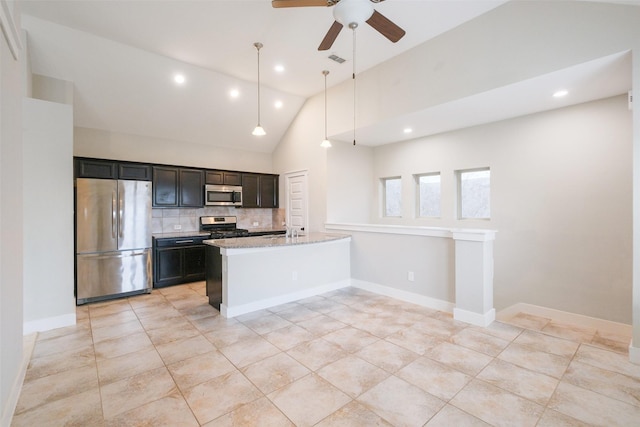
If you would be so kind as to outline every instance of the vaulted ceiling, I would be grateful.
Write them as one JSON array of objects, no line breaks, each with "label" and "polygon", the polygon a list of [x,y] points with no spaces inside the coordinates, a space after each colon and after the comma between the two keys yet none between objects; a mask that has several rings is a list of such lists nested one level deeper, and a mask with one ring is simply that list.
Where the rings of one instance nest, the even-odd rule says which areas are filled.
[{"label": "vaulted ceiling", "polygon": [[[74,120],[76,126],[100,129],[137,135],[262,152],[272,152],[307,98],[322,91],[324,86],[322,70],[329,70],[328,82],[329,88],[352,77],[354,39],[350,30],[343,30],[330,50],[319,52],[316,48],[333,22],[332,8],[320,7],[273,9],[269,0],[193,1],[186,0],[110,1],[31,0],[22,3],[23,26],[27,31],[33,73],[74,82]],[[440,1],[388,0],[374,6],[378,11],[407,31],[406,36],[394,45],[368,25],[356,29],[356,71],[361,72],[404,52],[503,4],[505,0],[444,0]],[[592,87],[594,81],[609,81],[609,87],[599,86],[599,97],[621,93],[629,79],[620,58],[609,58],[603,62],[564,72],[578,76]],[[396,123],[383,123],[361,131],[362,144],[376,145],[397,141],[384,130],[403,123],[399,117]],[[253,42],[264,43],[261,53],[261,121],[268,134],[258,139],[250,134],[257,120],[257,57]],[[535,81],[523,86],[508,88],[472,102],[486,102],[491,95],[507,99],[514,90],[532,94],[537,92]],[[476,124],[456,122],[449,113],[445,128],[417,130],[421,135]],[[498,120],[515,111],[508,108],[482,120]],[[187,80],[181,85],[174,84],[175,73],[182,73]],[[329,59],[330,54],[346,59],[342,65]],[[535,109],[555,108],[546,104],[537,100]],[[446,114],[448,105],[427,114]],[[234,88],[239,94],[236,99],[229,95]],[[281,65],[285,70],[276,72],[275,65]],[[274,106],[277,100],[283,104],[279,109]],[[610,84],[614,75],[619,84]]]}]

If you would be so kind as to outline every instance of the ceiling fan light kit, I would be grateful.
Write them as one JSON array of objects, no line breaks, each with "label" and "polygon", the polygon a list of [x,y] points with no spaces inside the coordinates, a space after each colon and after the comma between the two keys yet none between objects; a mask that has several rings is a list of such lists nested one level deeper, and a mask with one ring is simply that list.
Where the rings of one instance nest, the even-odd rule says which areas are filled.
[{"label": "ceiling fan light kit", "polygon": [[[345,25],[353,31],[353,56],[352,60],[353,68],[352,78],[353,84],[353,145],[356,145],[356,64],[355,60],[356,52],[356,29],[365,22],[393,43],[397,42],[406,34],[404,30],[373,8],[372,3],[379,3],[385,0],[272,0],[272,7],[276,8],[291,7],[302,7],[317,6],[334,7],[333,11],[334,21],[318,48],[319,52],[330,49]],[[325,76],[325,139],[322,143],[321,147],[331,147],[326,135],[326,75],[330,72],[326,71],[322,71]]]},{"label": "ceiling fan light kit", "polygon": [[394,43],[398,41],[405,35],[405,31],[373,8],[372,3],[379,3],[385,0],[272,0],[272,7],[276,8],[317,6],[334,7],[333,14],[335,20],[318,48],[321,51],[330,49],[343,27],[346,26],[354,30],[363,23],[365,22],[385,37]]},{"label": "ceiling fan light kit", "polygon": [[369,0],[343,0],[334,7],[333,14],[335,20],[344,26],[352,28],[352,24],[356,24],[358,26],[367,21],[374,14],[374,8]]}]

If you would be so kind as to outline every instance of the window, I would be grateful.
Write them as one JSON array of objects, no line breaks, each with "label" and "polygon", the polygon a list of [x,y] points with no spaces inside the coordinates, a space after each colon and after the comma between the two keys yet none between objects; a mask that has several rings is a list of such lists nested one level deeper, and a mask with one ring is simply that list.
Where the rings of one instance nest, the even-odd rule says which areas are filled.
[{"label": "window", "polygon": [[429,174],[415,175],[417,189],[418,209],[418,217],[432,217],[439,218],[441,215],[440,206],[441,208],[441,178],[440,173],[433,173]]},{"label": "window", "polygon": [[401,177],[393,177],[391,178],[382,178],[383,198],[383,216],[388,217],[402,217],[401,204]]},{"label": "window", "polygon": [[457,172],[458,190],[458,219],[490,219],[490,170],[486,168],[484,169],[465,170]]}]

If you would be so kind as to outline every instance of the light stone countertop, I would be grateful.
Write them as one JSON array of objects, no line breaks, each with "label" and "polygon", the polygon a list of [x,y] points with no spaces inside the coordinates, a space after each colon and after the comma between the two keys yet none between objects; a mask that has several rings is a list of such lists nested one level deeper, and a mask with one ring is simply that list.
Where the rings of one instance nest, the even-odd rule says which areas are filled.
[{"label": "light stone countertop", "polygon": [[198,237],[209,236],[211,232],[195,231],[186,231],[184,232],[158,233],[153,233],[152,236],[157,239],[164,238],[181,238]]},{"label": "light stone countertop", "polygon": [[208,245],[228,249],[262,248],[277,247],[312,244],[338,240],[349,238],[352,236],[345,234],[313,232],[309,233],[304,233],[298,237],[288,238],[283,235],[273,235],[250,237],[233,238],[225,239],[205,240],[204,243]]},{"label": "light stone countertop", "polygon": [[[175,231],[177,232],[161,233],[153,233],[151,236],[158,239],[163,238],[183,238],[196,237],[209,236],[211,233],[207,231]],[[251,233],[261,233],[270,232],[274,233],[279,232],[284,232],[285,229],[267,227],[263,228],[254,228],[247,230]]]},{"label": "light stone countertop", "polygon": [[270,232],[274,233],[287,231],[286,230],[285,228],[284,228],[262,227],[264,228],[248,228],[249,233],[254,233],[258,232],[259,233]]}]

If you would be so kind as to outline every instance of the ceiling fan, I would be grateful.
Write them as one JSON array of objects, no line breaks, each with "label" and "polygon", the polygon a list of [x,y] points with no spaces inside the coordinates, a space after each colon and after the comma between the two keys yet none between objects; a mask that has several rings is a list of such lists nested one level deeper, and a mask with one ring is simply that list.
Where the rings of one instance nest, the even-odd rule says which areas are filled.
[{"label": "ceiling fan", "polygon": [[376,11],[371,3],[378,3],[385,0],[272,0],[272,7],[276,8],[295,7],[322,6],[328,7],[335,6],[333,12],[335,20],[317,49],[321,51],[330,49],[344,25],[354,30],[361,24],[365,22],[391,41],[395,43],[405,35],[405,31],[380,13]]}]

